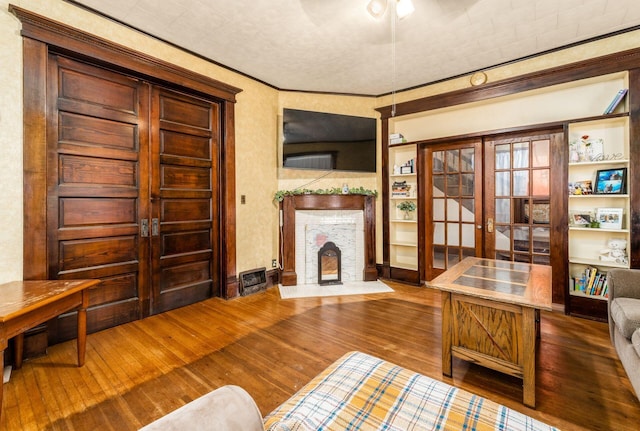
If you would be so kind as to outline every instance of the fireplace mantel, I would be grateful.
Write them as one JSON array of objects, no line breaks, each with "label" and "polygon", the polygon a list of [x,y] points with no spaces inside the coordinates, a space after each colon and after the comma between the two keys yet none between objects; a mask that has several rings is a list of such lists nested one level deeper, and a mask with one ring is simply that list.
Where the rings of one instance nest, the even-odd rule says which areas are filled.
[{"label": "fireplace mantel", "polygon": [[377,279],[377,271],[375,261],[375,201],[373,196],[348,194],[340,195],[305,194],[301,195],[285,196],[280,205],[282,228],[282,245],[280,259],[282,263],[282,268],[280,280],[282,285],[287,286],[297,285],[297,276],[295,266],[295,211],[300,210],[362,210],[364,222],[364,258],[363,281],[373,281]]}]

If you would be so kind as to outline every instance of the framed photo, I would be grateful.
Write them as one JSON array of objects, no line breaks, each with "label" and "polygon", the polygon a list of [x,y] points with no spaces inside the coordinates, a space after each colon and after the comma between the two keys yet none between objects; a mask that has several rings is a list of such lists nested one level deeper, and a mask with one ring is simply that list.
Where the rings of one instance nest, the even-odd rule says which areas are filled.
[{"label": "framed photo", "polygon": [[627,168],[619,168],[615,169],[597,170],[596,177],[595,194],[621,194],[625,193],[627,170]]},{"label": "framed photo", "polygon": [[574,195],[587,195],[593,193],[592,182],[591,180],[584,180],[582,181],[578,181],[569,183],[569,194]]},{"label": "framed photo", "polygon": [[600,223],[600,228],[613,229],[622,229],[622,224],[623,208],[598,208],[596,212],[596,220]]},{"label": "framed photo", "polygon": [[570,226],[579,227],[589,227],[594,218],[593,212],[586,210],[577,210],[570,212]]},{"label": "framed photo", "polygon": [[413,169],[412,166],[401,166],[400,169],[400,173],[403,174],[411,174],[413,173]]}]

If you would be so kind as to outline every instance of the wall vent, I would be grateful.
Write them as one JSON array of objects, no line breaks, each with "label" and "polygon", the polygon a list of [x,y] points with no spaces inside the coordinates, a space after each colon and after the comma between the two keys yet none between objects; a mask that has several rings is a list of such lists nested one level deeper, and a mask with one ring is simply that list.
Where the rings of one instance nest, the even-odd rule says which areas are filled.
[{"label": "wall vent", "polygon": [[241,284],[240,295],[245,296],[265,289],[267,284],[266,273],[266,268],[265,267],[246,271],[240,273],[240,280]]}]

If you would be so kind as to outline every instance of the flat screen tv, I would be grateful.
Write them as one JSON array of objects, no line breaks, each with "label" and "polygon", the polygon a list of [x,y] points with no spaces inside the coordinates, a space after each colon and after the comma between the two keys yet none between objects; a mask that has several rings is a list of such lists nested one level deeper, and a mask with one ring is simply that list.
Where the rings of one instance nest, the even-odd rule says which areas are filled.
[{"label": "flat screen tv", "polygon": [[372,118],[309,111],[285,108],[283,114],[283,154],[282,167],[287,168],[349,171],[366,172],[376,172],[376,120]]}]

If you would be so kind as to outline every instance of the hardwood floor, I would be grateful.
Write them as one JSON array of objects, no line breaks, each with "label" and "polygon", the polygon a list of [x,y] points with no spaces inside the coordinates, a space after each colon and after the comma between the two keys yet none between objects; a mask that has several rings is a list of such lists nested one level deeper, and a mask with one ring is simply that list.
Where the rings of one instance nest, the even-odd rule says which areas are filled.
[{"label": "hardwood floor", "polygon": [[359,350],[486,397],[565,430],[637,430],[640,422],[640,407],[608,337],[608,326],[603,323],[543,312],[537,366],[536,411],[522,405],[522,381],[455,359],[452,379],[441,376],[440,293],[431,289],[389,283],[396,292],[372,295],[280,300],[277,287],[248,296],[227,301],[216,298],[89,335],[85,367],[76,367],[75,340],[49,347],[47,356],[27,361],[5,386],[2,418],[0,424],[1,430],[134,430],[222,385],[235,384],[244,387],[255,399],[264,416],[335,360],[348,351]]}]

